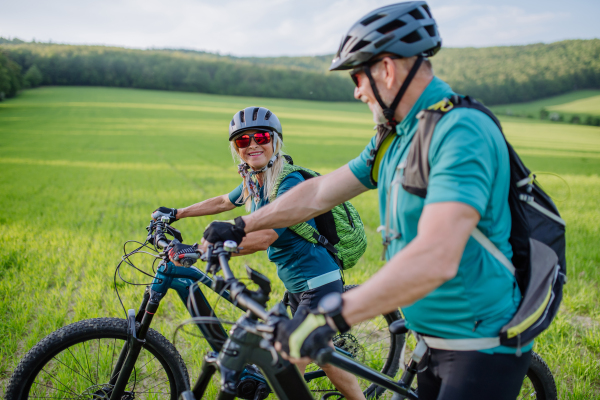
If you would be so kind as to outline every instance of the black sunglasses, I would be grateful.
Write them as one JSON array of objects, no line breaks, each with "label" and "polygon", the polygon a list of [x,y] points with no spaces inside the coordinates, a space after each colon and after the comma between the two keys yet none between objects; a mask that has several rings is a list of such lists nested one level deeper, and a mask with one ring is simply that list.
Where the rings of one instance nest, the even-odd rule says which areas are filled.
[{"label": "black sunglasses", "polygon": [[359,82],[358,75],[360,72],[364,72],[366,68],[370,68],[373,65],[381,61],[386,58],[395,59],[399,59],[403,58],[403,57],[392,55],[388,56],[386,56],[373,60],[371,60],[355,68],[350,71],[350,75],[353,81],[357,87],[359,86]]}]

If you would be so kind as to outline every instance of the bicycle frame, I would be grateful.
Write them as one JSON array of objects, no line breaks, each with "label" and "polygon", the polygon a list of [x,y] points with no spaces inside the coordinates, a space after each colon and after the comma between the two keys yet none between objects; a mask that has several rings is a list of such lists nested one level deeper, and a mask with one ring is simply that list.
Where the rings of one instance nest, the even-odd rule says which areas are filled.
[{"label": "bicycle frame", "polygon": [[[250,303],[254,309],[236,322],[230,338],[216,317],[214,323],[196,323],[214,352],[219,354],[219,363],[216,356],[206,358],[201,374],[194,386],[194,393],[203,392],[217,368],[221,371],[222,381],[220,398],[235,398],[235,387],[230,387],[241,379],[247,364],[257,364],[271,388],[280,399],[312,398],[306,383],[315,378],[326,376],[322,370],[312,372],[301,376],[296,367],[285,360],[281,360],[275,365],[271,365],[272,353],[260,347],[261,337],[241,328],[240,321],[250,321],[256,324],[256,315],[263,317],[267,315],[262,306],[258,305],[262,311],[258,311],[257,303]],[[121,398],[145,340],[149,327],[162,299],[170,289],[174,289],[187,307],[190,295],[194,296],[195,303],[199,316],[189,309],[190,316],[217,317],[196,281],[214,290],[212,278],[194,266],[186,267],[177,266],[170,261],[162,260],[157,269],[152,283],[146,289],[142,303],[137,313],[130,309],[128,317],[129,332],[128,339],[121,351],[113,370],[109,383],[113,388],[110,399],[116,400]],[[331,348],[332,355],[324,355],[322,362],[332,364],[412,399],[411,393],[388,377],[355,361],[339,352]],[[234,302],[230,291],[223,290],[219,295],[240,309],[246,311],[245,301]],[[230,254],[221,253],[219,258],[230,272],[228,263]],[[157,242],[164,248],[169,244],[162,239]],[[245,349],[245,353],[241,357],[238,349]]]},{"label": "bicycle frame", "polygon": [[[158,308],[160,302],[169,289],[175,290],[183,304],[187,306],[190,295],[194,295],[194,300],[198,310],[198,315],[194,315],[193,310],[189,310],[191,317],[202,316],[217,316],[201,289],[200,283],[212,290],[213,279],[195,266],[185,267],[176,266],[171,262],[161,262],[151,285],[146,288],[143,300],[135,316],[135,321],[140,324],[138,329],[130,328],[131,338],[128,345],[123,348],[114,369],[113,376],[109,383],[114,385],[114,393],[124,390],[128,377],[132,370],[144,340],[145,334],[149,328],[154,314]],[[219,352],[228,337],[227,332],[216,318],[214,323],[208,324],[196,324],[214,352]],[[326,376],[322,370],[305,373],[304,378],[306,382]],[[246,311],[244,307],[232,301],[229,291],[225,290],[217,294],[241,310]],[[193,291],[189,290],[193,287]]]},{"label": "bicycle frame", "polygon": [[[193,390],[182,393],[183,400],[201,399],[214,373],[219,370],[221,374],[221,387],[217,399],[222,400],[234,399],[236,393],[235,388],[247,363],[259,366],[270,386],[280,400],[312,399],[311,393],[297,368],[277,355],[270,342],[273,338],[274,327],[272,320],[279,321],[285,312],[276,306],[270,312],[264,309],[265,299],[262,303],[254,298],[251,291],[247,291],[244,284],[239,283],[230,270],[228,263],[230,256],[221,244],[215,251],[215,255],[219,262],[227,282],[231,284],[231,292],[236,300],[250,311],[247,314],[239,318],[232,329],[231,334],[218,354],[210,353],[204,359],[200,375]],[[317,354],[316,360],[318,364],[327,363],[347,371],[377,384],[396,393],[395,398],[417,400],[417,394],[409,388],[415,375],[418,360],[412,359],[399,382],[328,347]],[[255,272],[247,267],[250,279]],[[209,248],[208,260],[212,259],[212,249]],[[259,318],[268,324],[260,323]]]}]

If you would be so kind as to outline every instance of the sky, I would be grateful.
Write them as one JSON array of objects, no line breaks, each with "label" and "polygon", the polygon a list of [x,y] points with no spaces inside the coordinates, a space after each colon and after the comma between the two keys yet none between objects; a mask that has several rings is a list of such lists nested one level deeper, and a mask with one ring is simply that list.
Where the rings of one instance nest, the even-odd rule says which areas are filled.
[{"label": "sky", "polygon": [[[241,56],[290,56],[332,54],[336,51],[341,38],[353,23],[371,10],[392,2],[377,0],[167,0],[0,0],[0,36],[27,40],[74,44],[110,45],[133,48],[182,48]],[[600,38],[600,0],[505,0],[501,1],[481,0],[430,0],[429,4],[439,27],[445,47],[478,47],[552,42],[568,39]]]}]

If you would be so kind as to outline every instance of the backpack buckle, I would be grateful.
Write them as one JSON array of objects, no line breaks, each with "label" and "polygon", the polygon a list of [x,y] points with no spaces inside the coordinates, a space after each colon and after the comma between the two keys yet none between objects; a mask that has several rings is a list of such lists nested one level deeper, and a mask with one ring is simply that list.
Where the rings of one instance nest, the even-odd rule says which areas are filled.
[{"label": "backpack buckle", "polygon": [[319,243],[325,246],[329,244],[328,240],[323,235],[319,235],[316,239]]}]

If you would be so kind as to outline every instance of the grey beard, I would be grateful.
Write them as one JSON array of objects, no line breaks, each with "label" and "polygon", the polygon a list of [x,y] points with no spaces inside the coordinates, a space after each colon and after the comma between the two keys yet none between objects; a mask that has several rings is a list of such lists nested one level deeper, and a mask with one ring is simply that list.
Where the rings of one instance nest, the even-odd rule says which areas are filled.
[{"label": "grey beard", "polygon": [[380,106],[378,103],[373,111],[373,121],[377,124],[385,124],[387,121]]}]

